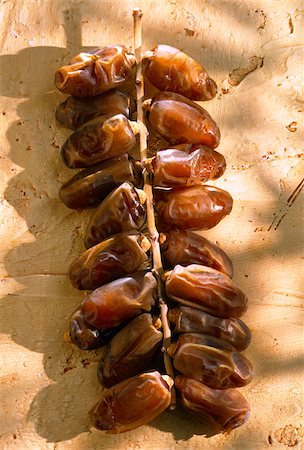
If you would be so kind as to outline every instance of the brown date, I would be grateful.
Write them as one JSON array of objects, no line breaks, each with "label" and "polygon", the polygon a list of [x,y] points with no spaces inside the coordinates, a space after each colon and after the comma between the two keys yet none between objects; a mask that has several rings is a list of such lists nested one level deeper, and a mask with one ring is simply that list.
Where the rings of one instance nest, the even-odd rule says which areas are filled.
[{"label": "brown date", "polygon": [[192,149],[189,151],[172,148],[168,149],[159,150],[154,158],[149,161],[149,165],[152,169],[154,177],[154,186],[165,187],[188,186],[199,184],[208,180],[213,180],[218,178],[224,173],[226,166],[224,156],[217,152],[207,147],[200,145],[188,145]]},{"label": "brown date", "polygon": [[95,290],[84,300],[81,306],[81,311],[87,323],[99,329],[107,329],[116,327],[140,314],[145,311],[149,312],[154,304],[157,292],[157,284],[155,278],[150,271],[146,273],[142,271],[129,275],[106,284]]},{"label": "brown date", "polygon": [[218,271],[208,267],[196,264],[185,267],[178,265],[171,271],[165,274],[166,292],[168,297],[181,304],[205,311],[213,315],[225,318],[235,317],[238,318],[246,311],[248,300],[245,295],[233,282],[228,276]]},{"label": "brown date", "polygon": [[210,100],[216,95],[217,89],[216,83],[209,77],[207,73],[201,65],[189,56],[178,49],[167,45],[158,45],[153,48],[151,52],[147,52],[148,62],[145,71],[145,75],[151,83],[161,91],[166,91],[175,92],[193,100]]},{"label": "brown date", "polygon": [[90,51],[80,53],[72,59],[68,65],[63,66],[56,71],[55,78],[55,86],[62,92],[77,97],[87,97],[97,95],[119,86],[127,79],[131,76],[132,67],[136,64],[134,55],[127,53],[126,47],[119,45],[113,45],[107,47],[94,49]]},{"label": "brown date", "polygon": [[56,119],[60,124],[69,129],[76,130],[87,122],[100,116],[109,115],[123,114],[128,118],[130,113],[129,106],[130,100],[127,94],[114,89],[98,96],[88,98],[74,97],[69,97],[56,108]]},{"label": "brown date", "polygon": [[170,345],[168,352],[173,359],[174,367],[183,374],[199,381],[214,389],[224,389],[245,386],[251,381],[253,374],[253,369],[251,364],[247,358],[240,353],[230,344],[224,340],[203,334],[195,333],[184,333],[179,336],[178,342]]},{"label": "brown date", "polygon": [[250,412],[250,405],[240,392],[235,389],[224,389],[226,390],[213,389],[200,382],[182,375],[178,375],[175,379],[175,386],[179,393],[179,402],[190,411],[202,422],[210,424],[216,431],[221,432],[228,433],[233,429],[242,425],[248,420]]},{"label": "brown date", "polygon": [[137,177],[133,164],[127,154],[110,159],[92,167],[79,172],[64,184],[60,187],[59,195],[60,199],[67,207],[75,209],[80,208],[87,208],[98,204],[116,187],[125,181],[136,183]]},{"label": "brown date", "polygon": [[62,157],[66,165],[70,168],[78,168],[89,167],[102,161],[121,155],[130,151],[134,146],[136,141],[134,132],[137,133],[137,125],[133,125],[123,114],[118,114],[111,117],[107,116],[99,117],[88,122],[74,132],[65,142],[62,147]]},{"label": "brown date", "polygon": [[219,145],[220,137],[220,132],[218,126],[207,111],[192,101],[181,95],[170,92],[160,92],[153,98],[151,103],[145,102],[143,106],[149,110],[147,114],[148,120],[152,127],[171,144],[189,143],[192,144],[201,144],[214,149]]},{"label": "brown date", "polygon": [[231,344],[239,351],[241,351],[247,348],[251,339],[251,332],[245,323],[239,319],[231,318],[220,318],[209,314],[203,311],[189,307],[183,306],[169,310],[169,321],[174,324],[174,333],[201,333],[213,336],[224,340]]},{"label": "brown date", "polygon": [[118,328],[106,330],[102,331],[90,325],[85,321],[80,307],[72,314],[70,321],[69,332],[69,336],[71,340],[75,345],[81,349],[86,350],[90,350],[99,348],[107,344],[117,332]]},{"label": "brown date", "polygon": [[170,190],[159,189],[155,190],[155,209],[159,216],[161,229],[163,224],[169,228],[175,228],[193,230],[204,230],[209,229],[215,226],[227,215],[232,211],[233,200],[229,193],[219,188],[205,185],[186,187],[178,188],[174,188]]},{"label": "brown date", "polygon": [[145,205],[146,197],[144,191],[136,189],[131,183],[125,182],[118,187],[107,196],[99,206],[89,222],[86,232],[85,243],[86,249],[97,244],[106,238],[117,233],[128,231],[139,230],[145,224],[146,216],[146,210]]},{"label": "brown date", "polygon": [[161,332],[155,328],[152,318],[149,314],[145,313],[135,318],[119,331],[106,347],[104,358],[101,359],[98,371],[99,380],[103,386],[108,388],[124,380],[140,373],[148,368],[157,352],[160,348],[163,336]]},{"label": "brown date", "polygon": [[146,252],[150,249],[150,244],[147,238],[142,234],[134,232],[132,233],[122,233],[114,236],[87,250],[74,261],[70,267],[69,274],[72,285],[76,288],[82,290],[93,290],[101,286],[136,270],[144,263],[148,261]]},{"label": "brown date", "polygon": [[101,430],[105,430],[109,433],[120,433],[132,430],[142,425],[146,424],[163,412],[170,404],[171,400],[171,389],[165,377],[162,377],[158,371],[141,374],[128,379],[103,392],[101,398],[90,411],[90,415],[93,426]]},{"label": "brown date", "polygon": [[232,278],[233,274],[233,266],[231,261],[227,254],[219,247],[210,241],[196,233],[186,230],[170,230],[163,236],[161,246],[163,261],[168,268],[172,268],[176,265],[179,264],[184,266],[192,264],[199,264],[211,267],[223,273]]}]

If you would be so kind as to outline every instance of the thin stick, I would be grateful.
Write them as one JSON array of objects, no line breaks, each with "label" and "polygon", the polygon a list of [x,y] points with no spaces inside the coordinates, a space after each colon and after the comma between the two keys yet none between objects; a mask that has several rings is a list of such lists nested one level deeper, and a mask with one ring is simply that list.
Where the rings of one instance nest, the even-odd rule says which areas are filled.
[{"label": "thin stick", "polygon": [[[142,104],[144,96],[144,82],[142,66],[142,31],[141,22],[142,14],[141,9],[137,8],[133,10],[134,30],[134,43],[136,62],[136,88],[137,110],[137,119],[140,129],[140,154],[143,171],[143,175],[144,185],[143,189],[146,194],[147,220],[147,225],[152,248],[153,268],[153,272],[157,280],[158,286],[158,293],[161,319],[163,330],[163,349],[164,362],[167,374],[174,380],[174,373],[171,360],[167,350],[171,342],[171,331],[168,322],[167,314],[168,308],[163,296],[163,290],[161,278],[163,271],[159,241],[159,234],[155,222],[155,217],[153,203],[153,188],[151,178],[145,167],[145,163],[147,159],[147,146],[148,132],[145,124]],[[175,391],[176,390],[172,389],[172,397],[171,408],[174,409],[176,400]]]}]

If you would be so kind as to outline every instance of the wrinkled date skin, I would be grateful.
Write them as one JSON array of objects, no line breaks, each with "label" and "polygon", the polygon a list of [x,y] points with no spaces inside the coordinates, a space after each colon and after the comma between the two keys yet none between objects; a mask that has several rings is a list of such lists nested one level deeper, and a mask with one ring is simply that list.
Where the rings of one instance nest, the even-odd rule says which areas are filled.
[{"label": "wrinkled date skin", "polygon": [[227,254],[219,247],[210,241],[194,232],[186,230],[170,230],[164,235],[165,239],[161,246],[163,260],[167,268],[172,268],[178,264],[185,266],[192,264],[199,264],[213,268],[223,273],[232,278],[233,274],[233,266],[231,261]]},{"label": "wrinkled date skin", "polygon": [[134,146],[136,141],[134,133],[127,118],[121,113],[111,117],[107,116],[99,117],[88,122],[73,133],[65,142],[62,148],[62,157],[66,165],[70,168],[80,168],[89,167],[102,161],[121,155],[130,151]]},{"label": "wrinkled date skin", "polygon": [[251,339],[251,332],[245,323],[239,319],[231,318],[220,318],[209,314],[203,311],[189,307],[183,306],[169,310],[169,319],[172,324],[174,324],[174,332],[178,334],[183,333],[201,333],[225,340],[232,345],[239,351],[242,351],[248,347]]},{"label": "wrinkled date skin", "polygon": [[72,285],[76,288],[82,290],[93,290],[99,287],[136,270],[144,263],[148,261],[146,251],[150,249],[150,244],[148,240],[143,234],[135,233],[124,233],[116,235],[87,250],[72,263],[69,270],[69,274]]},{"label": "wrinkled date skin", "polygon": [[90,411],[90,415],[93,426],[98,429],[105,430],[109,433],[120,433],[125,432],[146,424],[163,412],[170,404],[171,400],[171,388],[159,372],[155,371],[135,376],[119,383],[103,393],[101,398]]},{"label": "wrinkled date skin", "polygon": [[184,143],[197,144],[201,144],[213,149],[217,147],[220,141],[220,132],[218,126],[207,111],[195,103],[183,96],[172,92],[159,92],[153,99],[151,104],[145,103],[144,107],[149,110],[147,115],[149,123],[171,144],[179,144]]},{"label": "wrinkled date skin", "polygon": [[199,184],[208,180],[213,180],[218,178],[224,173],[226,165],[224,156],[213,150],[200,145],[188,146],[192,149],[189,152],[177,149],[166,149],[158,151],[156,155],[151,162],[153,170],[155,186],[164,187],[189,186]]},{"label": "wrinkled date skin", "polygon": [[80,307],[72,314],[70,321],[69,335],[73,343],[78,347],[83,350],[90,350],[99,348],[107,344],[117,332],[119,328],[113,329],[109,329],[105,331],[102,331],[90,325],[85,321],[82,313]]},{"label": "wrinkled date skin", "polygon": [[100,205],[91,219],[86,230],[85,243],[86,249],[97,244],[108,237],[121,232],[128,231],[139,230],[144,225],[146,218],[145,198],[144,192],[136,189],[132,184],[125,182],[108,195]]},{"label": "wrinkled date skin", "polygon": [[216,95],[217,89],[216,83],[212,80],[202,66],[192,58],[176,48],[166,45],[156,45],[148,54],[148,62],[145,71],[145,75],[152,84],[160,90],[174,92],[183,95],[188,98],[194,100],[210,100]]},{"label": "wrinkled date skin", "polygon": [[81,53],[74,57],[69,64],[58,69],[55,75],[55,86],[62,92],[77,97],[88,97],[103,93],[122,84],[127,79],[131,76],[132,67],[135,65],[135,56],[127,53],[126,47],[119,45],[113,45],[107,47],[95,49],[91,51]]},{"label": "wrinkled date skin", "polygon": [[214,427],[215,431],[220,432],[228,433],[233,429],[242,425],[248,420],[250,413],[250,407],[248,402],[238,390],[234,389],[228,389],[224,390],[212,389],[200,382],[182,375],[178,375],[175,379],[175,386],[179,394],[179,402],[198,418],[201,422],[209,424]]},{"label": "wrinkled date skin", "polygon": [[159,189],[155,190],[155,209],[159,216],[160,222],[160,228],[175,228],[193,230],[206,230],[214,227],[227,215],[232,211],[233,200],[229,193],[221,189],[211,186],[203,185],[198,186],[178,188],[174,188],[170,190],[163,190]]},{"label": "wrinkled date skin", "polygon": [[129,108],[130,100],[127,94],[114,89],[98,96],[86,98],[74,97],[69,97],[57,107],[55,115],[58,122],[65,127],[74,130],[76,130],[87,122],[100,116],[122,114],[128,117],[130,112]]},{"label": "wrinkled date skin", "polygon": [[105,355],[101,360],[98,371],[99,380],[103,386],[108,388],[124,380],[140,373],[148,368],[156,354],[160,348],[163,336],[161,332],[155,328],[152,322],[152,317],[146,313],[135,318],[119,332],[114,337],[106,348]]},{"label": "wrinkled date skin", "polygon": [[125,181],[129,181],[133,183],[137,183],[137,176],[134,167],[127,154],[110,159],[88,169],[86,169],[78,173],[64,184],[60,187],[59,195],[60,199],[67,207],[75,209],[80,208],[88,208],[98,204],[116,187]]},{"label": "wrinkled date skin", "polygon": [[239,387],[247,385],[251,381],[253,374],[253,369],[249,360],[240,353],[231,345],[227,342],[221,339],[206,335],[197,333],[184,333],[179,336],[178,342],[171,344],[168,350],[170,356],[173,356],[173,363],[175,368],[183,374],[199,381],[214,389],[223,389]]},{"label": "wrinkled date skin", "polygon": [[183,305],[192,307],[209,313],[213,315],[225,318],[235,317],[238,318],[246,311],[248,299],[245,295],[233,282],[228,276],[218,271],[208,267],[196,264],[185,267],[178,265],[170,272],[165,274],[166,290],[168,297]]},{"label": "wrinkled date skin", "polygon": [[107,329],[115,327],[130,320],[145,311],[149,312],[154,304],[157,293],[157,285],[155,277],[149,272],[137,272],[104,285],[92,292],[83,302],[81,306],[81,311],[87,323],[99,329]]}]

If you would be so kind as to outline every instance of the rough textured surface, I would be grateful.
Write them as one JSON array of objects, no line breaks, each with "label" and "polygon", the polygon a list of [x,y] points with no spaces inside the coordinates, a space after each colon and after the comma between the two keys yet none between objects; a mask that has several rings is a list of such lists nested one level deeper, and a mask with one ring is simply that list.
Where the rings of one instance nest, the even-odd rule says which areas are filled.
[{"label": "rough textured surface", "polygon": [[[300,449],[303,420],[303,340],[301,303],[303,299],[303,196],[303,94],[301,89],[303,58],[303,2],[299,0],[231,0],[121,1],[1,0],[0,5],[1,28],[0,33],[0,96],[0,171],[1,294],[0,419],[0,447],[4,449],[90,450],[95,449],[247,449],[282,448],[288,444]],[[235,266],[235,281],[251,300],[244,319],[253,331],[253,342],[245,353],[255,366],[255,379],[242,391],[252,405],[251,419],[242,427],[225,436],[204,437],[209,431],[184,412],[167,412],[147,426],[120,436],[105,436],[89,426],[87,414],[101,391],[96,378],[99,351],[81,352],[62,340],[70,314],[84,296],[72,288],[65,273],[69,264],[82,250],[85,227],[92,212],[68,210],[58,199],[59,187],[71,174],[59,158],[59,148],[70,133],[55,124],[54,111],[64,96],[55,90],[53,83],[55,70],[83,47],[121,43],[132,48],[132,7],[137,5],[143,8],[145,50],[161,42],[178,47],[202,63],[220,88],[217,97],[204,105],[219,124],[223,136],[219,149],[226,156],[228,168],[224,176],[213,184],[231,192],[235,201],[232,214],[213,230],[206,232],[205,236],[218,242],[232,258]],[[236,86],[229,85],[228,77],[234,70],[245,68],[252,57],[263,57],[263,66],[250,73]]]}]

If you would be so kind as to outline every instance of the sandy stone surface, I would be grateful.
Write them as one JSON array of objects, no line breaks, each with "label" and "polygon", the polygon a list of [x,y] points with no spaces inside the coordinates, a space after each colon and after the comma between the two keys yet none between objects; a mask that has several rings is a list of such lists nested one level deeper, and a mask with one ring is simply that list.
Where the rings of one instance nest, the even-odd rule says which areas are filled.
[{"label": "sandy stone surface", "polygon": [[[0,315],[0,448],[22,450],[46,449],[69,450],[209,449],[242,450],[300,448],[303,437],[303,255],[303,107],[303,0],[230,0],[122,1],[0,0],[0,63],[0,292],[1,296]],[[70,132],[55,124],[54,109],[65,97],[54,88],[53,79],[55,70],[84,47],[121,43],[133,48],[132,7],[140,5],[144,14],[144,49],[149,49],[158,42],[180,47],[204,65],[219,87],[217,97],[204,105],[217,121],[222,133],[222,140],[218,149],[226,156],[228,167],[224,176],[213,184],[229,191],[234,199],[234,207],[230,216],[205,235],[220,244],[232,258],[235,269],[235,281],[248,295],[250,303],[244,319],[253,331],[252,344],[244,354],[254,363],[255,375],[253,382],[242,390],[252,406],[250,421],[227,436],[221,435],[209,436],[208,429],[183,411],[165,413],[148,425],[119,436],[104,435],[91,427],[86,414],[102,390],[96,379],[99,351],[82,352],[62,340],[69,316],[85,295],[71,287],[66,274],[69,264],[83,249],[83,238],[86,225],[92,212],[68,210],[58,199],[58,189],[72,175],[60,159],[59,149]]]}]

